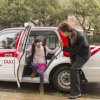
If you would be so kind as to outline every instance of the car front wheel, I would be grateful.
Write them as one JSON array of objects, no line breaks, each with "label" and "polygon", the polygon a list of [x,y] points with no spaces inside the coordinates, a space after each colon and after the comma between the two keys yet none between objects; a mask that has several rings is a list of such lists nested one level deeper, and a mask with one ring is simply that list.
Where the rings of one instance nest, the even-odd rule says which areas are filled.
[{"label": "car front wheel", "polygon": [[53,83],[56,89],[61,92],[69,92],[70,90],[70,66],[66,65],[60,67],[54,72],[53,79]]}]

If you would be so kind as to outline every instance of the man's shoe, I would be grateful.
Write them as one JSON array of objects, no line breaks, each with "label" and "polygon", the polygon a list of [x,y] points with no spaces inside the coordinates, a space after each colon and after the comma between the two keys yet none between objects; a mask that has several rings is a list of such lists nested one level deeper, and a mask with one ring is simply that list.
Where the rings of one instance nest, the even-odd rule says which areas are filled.
[{"label": "man's shoe", "polygon": [[80,95],[82,94],[80,94],[76,96],[71,96],[70,94],[69,99],[74,99],[82,96]]}]

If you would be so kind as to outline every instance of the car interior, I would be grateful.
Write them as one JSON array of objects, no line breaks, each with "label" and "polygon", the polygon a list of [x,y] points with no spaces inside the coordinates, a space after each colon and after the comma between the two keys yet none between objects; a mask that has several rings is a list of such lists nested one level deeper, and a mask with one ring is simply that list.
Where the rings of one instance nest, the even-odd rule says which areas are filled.
[{"label": "car interior", "polygon": [[[56,33],[53,31],[31,31],[29,38],[27,39],[26,48],[26,49],[32,46],[32,42],[33,43],[35,38],[41,38],[43,41],[45,45],[46,46],[50,49],[52,50],[56,48],[56,46],[57,48],[59,43],[58,42],[59,40]],[[31,63],[32,63],[31,60],[31,53],[26,52],[25,62],[26,62],[24,67],[23,76],[24,77],[30,77],[30,76],[32,72]],[[55,54],[48,54],[47,57],[47,67],[50,61],[54,55]],[[38,74],[37,73],[36,77],[40,76]]]}]

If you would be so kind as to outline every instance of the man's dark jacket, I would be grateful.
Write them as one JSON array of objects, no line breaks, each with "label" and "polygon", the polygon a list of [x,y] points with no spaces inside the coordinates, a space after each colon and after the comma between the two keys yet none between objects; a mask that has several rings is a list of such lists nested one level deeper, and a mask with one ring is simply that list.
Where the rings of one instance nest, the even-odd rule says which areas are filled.
[{"label": "man's dark jacket", "polygon": [[70,39],[68,36],[67,40],[68,38],[69,47],[65,46],[63,47],[63,51],[68,52],[70,53],[70,57],[72,61],[74,60],[81,61],[85,61],[89,59],[91,55],[91,51],[87,40],[85,35],[84,34],[80,32],[75,30],[77,33],[77,41],[74,47],[71,46]]}]

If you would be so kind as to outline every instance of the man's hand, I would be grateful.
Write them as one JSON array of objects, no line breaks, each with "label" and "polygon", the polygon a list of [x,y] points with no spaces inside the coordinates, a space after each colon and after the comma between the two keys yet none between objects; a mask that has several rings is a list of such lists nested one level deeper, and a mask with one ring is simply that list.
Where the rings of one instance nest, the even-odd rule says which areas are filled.
[{"label": "man's hand", "polygon": [[69,64],[70,66],[72,62],[71,59]]},{"label": "man's hand", "polygon": [[59,46],[63,48],[64,45],[61,39],[59,42]]}]

